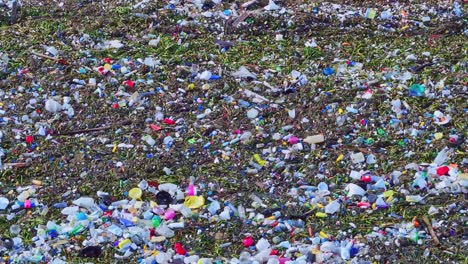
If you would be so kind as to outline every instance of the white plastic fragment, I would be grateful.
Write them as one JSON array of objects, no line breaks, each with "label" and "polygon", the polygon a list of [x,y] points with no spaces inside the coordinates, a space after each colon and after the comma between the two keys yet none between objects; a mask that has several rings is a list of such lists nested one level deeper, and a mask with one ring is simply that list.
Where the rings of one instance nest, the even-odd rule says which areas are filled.
[{"label": "white plastic fragment", "polygon": [[104,48],[107,49],[112,48],[119,49],[125,46],[124,45],[120,40],[112,40],[110,41],[106,41],[104,45]]},{"label": "white plastic fragment", "polygon": [[303,138],[303,142],[310,144],[314,144],[321,143],[325,141],[324,135],[322,134],[317,134],[319,135],[307,136],[304,140]]},{"label": "white plastic fragment", "polygon": [[281,7],[274,2],[273,0],[269,0],[269,1],[268,5],[264,7],[265,10],[270,11],[279,10]]},{"label": "white plastic fragment", "polygon": [[367,192],[364,189],[357,185],[352,183],[351,183],[347,185],[345,189],[348,193],[347,196],[350,197],[357,195],[358,196],[362,196]]},{"label": "white plastic fragment", "polygon": [[244,66],[240,66],[238,70],[232,73],[232,76],[236,78],[248,78],[257,79],[257,75],[251,72]]},{"label": "white plastic fragment", "polygon": [[341,204],[336,200],[333,201],[329,203],[329,204],[325,206],[325,213],[329,214],[333,214],[339,211]]},{"label": "white plastic fragment", "polygon": [[247,116],[249,119],[253,119],[257,117],[259,113],[257,109],[253,108],[248,111],[247,112]]},{"label": "white plastic fragment", "polygon": [[0,210],[2,210],[6,209],[9,204],[9,200],[5,197],[0,197]]},{"label": "white plastic fragment", "polygon": [[350,158],[351,158],[352,163],[357,164],[357,163],[361,163],[365,161],[365,158],[362,152],[357,152],[359,153],[355,153],[351,154]]},{"label": "white plastic fragment", "polygon": [[45,104],[45,109],[50,112],[55,113],[56,113],[62,110],[62,105],[56,101],[52,99],[48,99]]}]

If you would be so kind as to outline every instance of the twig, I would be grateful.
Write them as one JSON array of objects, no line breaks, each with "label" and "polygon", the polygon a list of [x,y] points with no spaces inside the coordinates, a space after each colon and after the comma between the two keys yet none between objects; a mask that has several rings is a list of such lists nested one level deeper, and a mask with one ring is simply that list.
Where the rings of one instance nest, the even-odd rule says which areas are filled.
[{"label": "twig", "polygon": [[10,22],[11,24],[15,24],[17,20],[18,16],[18,2],[15,0],[14,0],[12,4],[12,9]]},{"label": "twig", "polygon": [[26,167],[31,165],[30,163],[22,162],[18,163],[5,163],[4,166],[6,167],[10,167],[19,168]]},{"label": "twig", "polygon": [[437,236],[434,231],[432,227],[431,223],[427,216],[423,216],[422,219],[426,226],[432,238],[434,239],[435,245],[440,245],[440,241],[438,240]]},{"label": "twig", "polygon": [[130,120],[126,120],[122,122],[106,126],[88,129],[77,130],[71,131],[57,132],[56,135],[61,135],[63,136],[68,135],[72,135],[100,131],[111,129],[115,127],[121,126],[128,125],[132,123]]},{"label": "twig", "polygon": [[61,59],[57,58],[56,58],[42,54],[32,51],[31,53],[34,55],[44,58],[56,61],[58,61]]},{"label": "twig", "polygon": [[233,27],[235,28],[242,22],[251,14],[249,13],[251,12],[247,11],[243,13],[238,17],[238,18],[233,21],[232,26]]},{"label": "twig", "polygon": [[426,63],[419,66],[411,67],[410,66],[410,70],[414,72],[418,72],[427,67],[434,65],[434,63]]}]

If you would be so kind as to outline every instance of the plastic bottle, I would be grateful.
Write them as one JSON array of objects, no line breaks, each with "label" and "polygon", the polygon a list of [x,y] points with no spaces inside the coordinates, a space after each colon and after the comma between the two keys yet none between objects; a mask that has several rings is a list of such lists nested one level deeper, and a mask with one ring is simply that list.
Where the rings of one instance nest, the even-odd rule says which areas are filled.
[{"label": "plastic bottle", "polygon": [[192,210],[183,204],[177,204],[175,205],[170,205],[170,209],[171,208],[176,211],[180,213],[185,217],[189,217],[192,213]]},{"label": "plastic bottle", "polygon": [[107,232],[108,231],[113,234],[117,236],[121,236],[123,234],[123,230],[119,226],[112,224],[114,225],[112,225],[107,228]]},{"label": "plastic bottle", "polygon": [[5,210],[9,204],[9,200],[8,199],[4,197],[0,197],[0,210]]},{"label": "plastic bottle", "polygon": [[325,69],[324,67],[323,74],[327,76],[332,75],[336,72],[335,71],[334,69],[330,67],[326,67]]},{"label": "plastic bottle", "polygon": [[52,99],[48,99],[45,104],[45,109],[50,112],[54,113],[58,112],[62,110],[62,105],[54,100]]},{"label": "plastic bottle", "polygon": [[425,92],[425,87],[423,85],[419,84],[412,84],[409,89],[409,93],[411,96],[415,96],[420,97],[418,96],[423,96]]},{"label": "plastic bottle", "polygon": [[205,80],[210,80],[213,74],[209,71],[206,71],[202,72],[201,75],[200,73],[198,77],[200,78],[198,79]]},{"label": "plastic bottle", "polygon": [[253,119],[257,117],[259,113],[258,110],[257,110],[254,108],[251,109],[247,111],[247,116],[249,119]]},{"label": "plastic bottle", "polygon": [[306,137],[303,141],[309,144],[315,144],[319,143],[324,142],[325,138],[324,140],[324,135],[320,134],[319,135],[309,136]]},{"label": "plastic bottle", "polygon": [[94,199],[90,197],[81,197],[72,202],[72,203],[80,207],[89,208],[95,206]]},{"label": "plastic bottle", "polygon": [[354,243],[350,241],[346,242],[347,241],[341,241],[340,246],[340,254],[342,259],[345,260],[345,261],[350,259],[350,251],[353,244]]},{"label": "plastic bottle", "polygon": [[167,238],[170,238],[174,236],[175,235],[174,231],[169,228],[165,223],[161,223],[155,230],[158,234]]},{"label": "plastic bottle", "polygon": [[74,215],[78,213],[79,209],[79,207],[77,206],[69,206],[71,207],[66,207],[61,210],[61,213],[65,215]]},{"label": "plastic bottle", "polygon": [[239,218],[244,219],[246,218],[246,213],[245,209],[242,204],[239,204],[237,210],[238,210]]},{"label": "plastic bottle", "polygon": [[335,200],[331,202],[326,206],[325,207],[325,213],[329,214],[333,214],[339,211],[341,204],[336,200]]},{"label": "plastic bottle", "polygon": [[367,192],[364,189],[357,185],[352,183],[349,183],[345,189],[348,193],[347,195],[348,197],[356,195],[361,196],[362,196]]},{"label": "plastic bottle", "polygon": [[454,14],[458,17],[461,17],[462,13],[461,7],[459,3],[456,0],[453,5],[453,10]]},{"label": "plastic bottle", "polygon": [[361,163],[365,161],[365,157],[364,157],[363,153],[359,152],[358,153],[354,153],[350,155],[351,160],[354,164]]},{"label": "plastic bottle", "polygon": [[153,146],[157,143],[156,142],[150,135],[147,135],[142,138],[148,145]]},{"label": "plastic bottle", "polygon": [[259,240],[258,241],[255,246],[258,251],[260,251],[270,248],[271,245],[270,244],[266,239],[262,238]]},{"label": "plastic bottle", "polygon": [[164,219],[166,220],[170,220],[174,218],[175,216],[176,215],[174,210],[172,209],[167,210],[164,214]]},{"label": "plastic bottle", "polygon": [[408,202],[415,203],[419,202],[423,200],[423,197],[419,195],[409,195],[407,196],[406,197],[406,201]]},{"label": "plastic bottle", "polygon": [[280,243],[276,245],[276,247],[280,247],[285,248],[287,249],[291,247],[291,245],[289,241],[284,241],[280,242]]},{"label": "plastic bottle", "polygon": [[225,206],[223,212],[222,211],[219,215],[220,219],[225,220],[229,220],[231,218],[230,213],[230,208],[227,206]]},{"label": "plastic bottle", "polygon": [[212,215],[216,215],[216,213],[220,208],[221,210],[220,203],[218,201],[211,198],[208,199],[211,201],[211,202],[207,209],[208,209],[208,210],[211,214]]},{"label": "plastic bottle", "polygon": [[192,176],[190,176],[189,180],[190,182],[187,189],[187,194],[190,196],[196,196],[196,189],[194,184],[195,178]]},{"label": "plastic bottle", "polygon": [[439,152],[434,160],[434,162],[437,166],[441,166],[447,160],[450,148],[446,147]]},{"label": "plastic bottle", "polygon": [[366,159],[366,163],[369,164],[373,164],[377,163],[377,159],[376,159],[375,155],[371,154],[369,154]]},{"label": "plastic bottle", "polygon": [[156,228],[160,226],[162,220],[161,217],[156,215],[155,217],[154,215],[152,219],[151,219],[153,227]]},{"label": "plastic bottle", "polygon": [[112,203],[111,206],[117,208],[124,205],[128,204],[130,202],[126,199],[122,199],[124,200],[120,200]]},{"label": "plastic bottle", "polygon": [[172,229],[180,229],[185,227],[185,223],[183,222],[178,222],[176,223],[172,223],[168,224],[168,227]]},{"label": "plastic bottle", "polygon": [[17,236],[20,233],[21,229],[18,225],[11,225],[9,230],[11,235],[13,236]]},{"label": "plastic bottle", "polygon": [[234,214],[238,214],[237,208],[228,201],[227,201],[224,203],[226,207],[227,205],[233,213],[234,211]]},{"label": "plastic bottle", "polygon": [[77,234],[80,233],[85,230],[85,227],[83,225],[79,224],[77,226],[72,229],[69,233],[71,236],[72,234],[72,236]]}]

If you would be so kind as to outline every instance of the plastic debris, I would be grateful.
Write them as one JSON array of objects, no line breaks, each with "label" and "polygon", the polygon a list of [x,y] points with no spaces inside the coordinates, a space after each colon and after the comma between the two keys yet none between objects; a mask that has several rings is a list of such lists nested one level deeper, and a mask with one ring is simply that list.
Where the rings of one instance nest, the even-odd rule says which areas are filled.
[{"label": "plastic debris", "polygon": [[[271,264],[412,262],[417,255],[421,262],[463,262],[465,201],[468,184],[466,149],[466,63],[463,59],[466,37],[464,5],[459,1],[378,3],[343,1],[223,1],[219,0],[169,1],[138,1],[129,3],[80,1],[80,13],[67,1],[37,4],[21,1],[20,23],[10,26],[7,19],[1,19],[0,60],[0,252],[3,263],[127,262],[144,264],[163,263],[266,263]],[[3,16],[12,14],[16,1],[0,1]]]}]

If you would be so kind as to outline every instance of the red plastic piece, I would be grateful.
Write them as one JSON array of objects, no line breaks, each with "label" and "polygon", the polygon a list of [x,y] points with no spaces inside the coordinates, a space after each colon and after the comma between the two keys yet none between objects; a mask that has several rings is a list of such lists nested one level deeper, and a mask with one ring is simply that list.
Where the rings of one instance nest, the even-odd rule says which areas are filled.
[{"label": "red plastic piece", "polygon": [[187,252],[183,247],[181,243],[176,243],[174,246],[174,248],[177,254],[181,255],[185,255]]},{"label": "red plastic piece", "polygon": [[447,166],[444,166],[437,168],[436,173],[440,176],[446,175],[449,171],[449,167]]},{"label": "red plastic piece", "polygon": [[30,144],[33,143],[34,139],[32,135],[27,135],[25,139],[26,143]]},{"label": "red plastic piece", "polygon": [[128,80],[124,82],[124,84],[131,88],[134,88],[135,87],[135,83],[131,80]]},{"label": "red plastic piece", "polygon": [[252,237],[246,237],[243,239],[243,243],[244,247],[248,247],[253,246],[254,242],[254,241]]},{"label": "red plastic piece", "polygon": [[165,123],[169,125],[174,125],[175,123],[175,121],[171,119],[166,118],[164,119],[164,123]]},{"label": "red plastic piece", "polygon": [[366,183],[370,183],[371,181],[371,176],[369,175],[364,175],[362,176],[361,177],[361,181],[365,182]]}]

